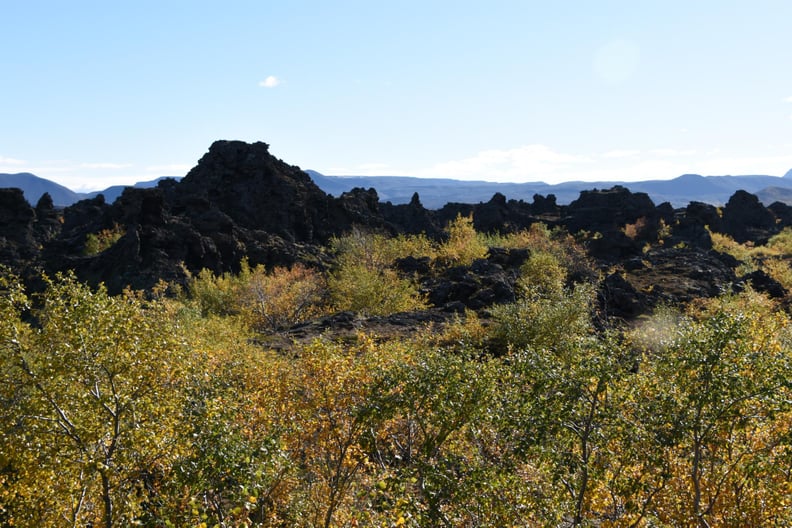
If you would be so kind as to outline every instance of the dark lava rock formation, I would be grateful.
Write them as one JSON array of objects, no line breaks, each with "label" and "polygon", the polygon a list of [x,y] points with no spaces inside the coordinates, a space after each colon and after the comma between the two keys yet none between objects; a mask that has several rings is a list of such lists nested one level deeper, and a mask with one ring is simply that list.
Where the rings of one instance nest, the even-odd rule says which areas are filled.
[{"label": "dark lava rock formation", "polygon": [[[604,314],[625,318],[637,317],[659,302],[684,302],[699,296],[713,296],[737,284],[749,283],[778,297],[787,293],[767,276],[736,277],[734,258],[714,252],[708,230],[728,234],[738,241],[760,244],[792,222],[792,208],[776,203],[765,209],[754,195],[738,191],[722,209],[696,202],[677,210],[667,203],[655,205],[645,193],[633,193],[624,187],[586,191],[567,206],[558,206],[554,196],[535,196],[531,203],[496,194],[486,203],[470,204],[450,203],[438,210],[425,209],[416,193],[409,204],[380,203],[375,189],[355,189],[336,198],[324,193],[303,171],[272,156],[267,144],[217,140],[182,181],[162,180],[156,188],[127,188],[112,205],[101,196],[56,211],[47,195],[33,208],[18,189],[0,189],[0,261],[24,278],[70,270],[89,284],[105,283],[112,293],[128,287],[147,290],[161,280],[183,282],[189,274],[207,268],[215,272],[236,271],[243,257],[253,265],[289,265],[298,261],[323,268],[329,263],[323,247],[332,238],[357,227],[389,233],[422,233],[441,239],[444,227],[458,215],[473,215],[474,225],[481,231],[506,233],[523,229],[537,222],[566,228],[570,233],[586,232],[588,255],[602,272],[601,296]],[[428,275],[428,263],[408,259],[398,264],[404,272],[423,276],[421,284],[435,309],[448,314],[467,308],[477,310],[514,299],[514,282],[519,265],[529,256],[526,251],[513,253],[493,247],[489,257],[468,267],[449,269],[438,276]],[[86,252],[87,238],[103,231],[119,233],[118,239],[94,255]]]}]

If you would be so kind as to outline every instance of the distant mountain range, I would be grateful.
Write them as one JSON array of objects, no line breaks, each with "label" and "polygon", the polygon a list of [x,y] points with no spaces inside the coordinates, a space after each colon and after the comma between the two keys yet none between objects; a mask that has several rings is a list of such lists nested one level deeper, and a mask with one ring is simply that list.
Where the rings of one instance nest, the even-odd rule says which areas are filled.
[{"label": "distant mountain range", "polygon": [[355,187],[375,188],[381,201],[390,201],[395,204],[407,203],[411,200],[413,193],[418,192],[421,204],[430,209],[440,208],[448,202],[473,203],[489,201],[495,193],[502,193],[506,198],[531,202],[535,194],[545,195],[554,194],[558,204],[567,204],[578,198],[581,190],[606,189],[620,185],[634,192],[646,192],[656,205],[668,201],[675,207],[684,207],[692,200],[722,206],[739,189],[757,195],[766,206],[778,200],[792,205],[792,169],[784,177],[762,175],[726,176],[705,176],[688,174],[669,180],[652,180],[637,182],[606,181],[598,182],[587,182],[575,181],[552,185],[541,182],[515,183],[500,183],[392,176],[327,176],[315,171],[306,171],[322,190],[336,196]]},{"label": "distant mountain range", "polygon": [[[620,184],[634,192],[646,192],[656,205],[668,201],[675,207],[684,207],[692,200],[721,206],[738,190],[744,190],[757,195],[765,206],[777,201],[792,205],[792,169],[782,177],[762,175],[722,176],[705,176],[688,174],[669,180],[652,180],[637,182],[606,181],[598,182],[575,181],[552,185],[541,182],[515,183],[501,183],[434,178],[423,178],[399,176],[328,176],[312,170],[305,171],[324,192],[336,196],[356,188],[376,188],[380,201],[401,204],[410,202],[416,192],[425,208],[437,209],[450,202],[465,203],[487,202],[498,192],[508,199],[532,201],[534,195],[555,195],[558,204],[567,204],[578,198],[582,190],[607,189]],[[56,206],[68,206],[78,201],[102,194],[108,203],[113,203],[126,186],[113,186],[101,191],[78,193],[56,183],[29,173],[0,174],[0,187],[16,187],[22,189],[28,202],[35,204],[45,192],[49,193]],[[164,176],[153,180],[135,183],[132,187],[142,188],[153,187],[164,178],[181,179],[177,177]]]},{"label": "distant mountain range", "polygon": [[54,205],[62,207],[70,205],[84,199],[90,199],[102,194],[108,203],[114,202],[121,194],[126,187],[147,188],[156,186],[161,179],[182,179],[178,177],[163,176],[150,181],[138,182],[129,186],[118,185],[109,187],[103,190],[84,193],[76,192],[50,180],[42,178],[30,173],[20,173],[12,174],[0,173],[0,188],[16,187],[22,190],[26,199],[34,206],[45,192],[50,194]]},{"label": "distant mountain range", "polygon": [[0,174],[0,188],[21,188],[26,198],[31,204],[35,205],[44,193],[49,193],[55,205],[60,206],[69,205],[84,198],[80,194],[52,181],[36,176],[30,173],[18,173],[14,174]]}]

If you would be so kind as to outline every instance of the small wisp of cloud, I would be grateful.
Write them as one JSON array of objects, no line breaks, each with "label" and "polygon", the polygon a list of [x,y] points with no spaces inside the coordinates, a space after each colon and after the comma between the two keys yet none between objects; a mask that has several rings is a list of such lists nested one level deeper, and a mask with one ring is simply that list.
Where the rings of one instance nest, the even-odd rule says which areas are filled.
[{"label": "small wisp of cloud", "polygon": [[148,173],[166,175],[182,175],[187,173],[192,167],[190,164],[186,164],[172,163],[174,164],[154,165],[145,167],[145,171]]},{"label": "small wisp of cloud", "polygon": [[616,150],[611,150],[602,154],[602,157],[608,159],[632,158],[636,158],[641,152],[639,150],[627,149],[614,149]]},{"label": "small wisp of cloud", "polygon": [[493,149],[480,152],[473,157],[436,164],[428,169],[413,171],[415,176],[434,177],[442,177],[466,180],[519,181],[534,181],[555,176],[572,168],[591,163],[592,159],[586,156],[566,154],[541,144],[532,144],[510,149]]},{"label": "small wisp of cloud", "polygon": [[263,80],[258,83],[259,87],[270,88],[274,88],[281,84],[281,80],[274,75],[270,75]]},{"label": "small wisp of cloud", "polygon": [[23,160],[9,157],[0,156],[0,164],[17,165],[21,165],[27,163]]},{"label": "small wisp of cloud", "polygon": [[101,169],[105,170],[122,169],[132,167],[132,165],[130,164],[112,163],[100,162],[98,163],[81,163],[79,168],[94,169]]},{"label": "small wisp of cloud", "polygon": [[654,155],[662,157],[677,157],[690,156],[695,154],[697,152],[693,149],[686,149],[664,148],[657,148],[650,151]]}]

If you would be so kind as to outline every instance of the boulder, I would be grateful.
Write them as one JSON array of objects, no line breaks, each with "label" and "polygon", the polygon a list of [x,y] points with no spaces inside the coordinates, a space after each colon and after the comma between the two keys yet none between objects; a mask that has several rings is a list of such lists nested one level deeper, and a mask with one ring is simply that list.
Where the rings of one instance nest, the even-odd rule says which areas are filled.
[{"label": "boulder", "polygon": [[14,268],[19,268],[37,255],[38,251],[34,228],[36,217],[35,211],[26,200],[21,189],[13,188],[2,188],[0,192],[0,262]]},{"label": "boulder", "polygon": [[724,207],[721,228],[722,232],[728,234],[736,241],[742,243],[750,240],[760,244],[765,242],[776,230],[776,219],[772,212],[763,205],[756,196],[745,191],[740,190],[735,192]]}]

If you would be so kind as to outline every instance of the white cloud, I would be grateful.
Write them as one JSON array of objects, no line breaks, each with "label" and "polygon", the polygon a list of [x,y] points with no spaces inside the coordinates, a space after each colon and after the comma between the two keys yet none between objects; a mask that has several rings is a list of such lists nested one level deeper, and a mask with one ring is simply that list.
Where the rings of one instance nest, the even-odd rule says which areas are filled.
[{"label": "white cloud", "polygon": [[26,163],[26,161],[24,160],[17,159],[8,157],[0,156],[0,165],[22,165]]},{"label": "white cloud", "polygon": [[791,96],[784,98],[784,102],[791,103],[792,103],[792,96]]},{"label": "white cloud", "polygon": [[[777,148],[773,154],[763,155],[743,155],[735,153],[728,155],[718,149],[682,149],[664,148],[648,149],[640,151],[612,150],[594,157],[583,153],[560,152],[548,146],[536,144],[510,149],[484,151],[468,158],[443,162],[429,167],[413,170],[389,170],[388,174],[459,179],[508,182],[532,182],[541,181],[552,184],[573,181],[604,182],[654,180],[671,179],[687,173],[695,173],[705,175],[733,175],[762,174],[780,176],[792,167],[792,155]],[[370,174],[384,174],[384,172],[372,170]]]},{"label": "white cloud", "polygon": [[409,175],[410,170],[397,169],[386,163],[370,162],[372,163],[364,163],[352,166],[341,166],[329,167],[318,172],[328,175],[353,176],[371,176],[394,175]]},{"label": "white cloud", "polygon": [[276,76],[271,75],[257,84],[261,87],[268,88],[273,88],[281,84],[281,81]]},{"label": "white cloud", "polygon": [[566,154],[556,151],[545,145],[534,144],[505,150],[491,150],[483,151],[472,157],[460,160],[439,163],[427,169],[413,172],[415,176],[451,178],[465,180],[515,181],[536,181],[544,179],[555,179],[553,176],[566,171],[571,167],[593,162],[590,157]]},{"label": "white cloud", "polygon": [[156,173],[162,175],[185,175],[193,166],[189,164],[181,164],[175,163],[173,164],[169,164],[148,166],[144,169],[149,173]]},{"label": "white cloud", "polygon": [[663,157],[675,157],[688,156],[692,155],[696,153],[696,151],[692,149],[686,149],[660,148],[649,150],[649,152],[652,154]]},{"label": "white cloud", "polygon": [[601,156],[608,159],[629,158],[634,158],[640,154],[640,150],[620,149],[616,149],[603,153]]},{"label": "white cloud", "polygon": [[781,176],[792,167],[792,154],[772,154],[774,155],[754,156],[750,155],[742,156],[738,155],[715,157],[704,160],[700,160],[689,165],[692,169],[684,172],[693,172],[704,175],[770,175]]},{"label": "white cloud", "polygon": [[387,169],[391,166],[385,163],[366,163],[359,165],[359,168],[364,171],[377,171]]},{"label": "white cloud", "polygon": [[128,168],[132,166],[131,164],[107,163],[100,162],[98,163],[81,163],[80,166],[81,168],[92,169],[121,169]]}]

